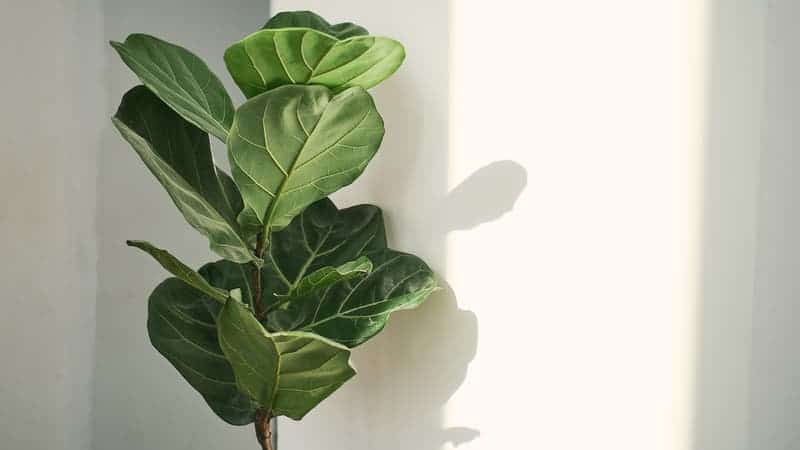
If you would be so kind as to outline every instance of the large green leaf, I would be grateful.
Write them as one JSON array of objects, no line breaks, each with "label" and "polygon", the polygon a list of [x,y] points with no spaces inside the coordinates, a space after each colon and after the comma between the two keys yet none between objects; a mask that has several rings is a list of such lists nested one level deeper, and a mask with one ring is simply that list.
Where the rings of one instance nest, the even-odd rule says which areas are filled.
[{"label": "large green leaf", "polygon": [[144,241],[127,240],[127,245],[140,249],[149,254],[160,263],[162,267],[186,283],[212,298],[222,304],[225,303],[228,297],[228,291],[223,290],[212,286],[199,274],[183,263],[168,252],[154,246],[148,242]]},{"label": "large green leaf", "polygon": [[216,326],[216,317],[219,313],[221,306],[184,282],[176,278],[169,278],[163,282],[154,290],[149,299],[147,327],[152,345],[176,368],[192,387],[200,393],[214,412],[226,422],[235,425],[244,425],[252,422],[256,406],[246,395],[240,393],[236,386],[233,370],[224,355],[219,345]]},{"label": "large green leaf", "polygon": [[[371,205],[360,205],[340,210],[327,198],[311,205],[285,228],[272,234],[270,251],[265,256],[265,263],[261,273],[263,290],[262,301],[266,310],[270,310],[263,324],[272,332],[294,330],[312,331],[347,346],[356,346],[371,338],[383,328],[392,312],[415,307],[425,300],[437,287],[430,267],[417,257],[387,249],[383,220],[380,209]],[[208,265],[199,271],[215,286],[227,290],[239,287],[250,274],[249,268],[223,261]],[[369,274],[350,273],[347,280],[328,280],[335,283],[317,284],[318,290],[308,281],[307,288],[298,288],[309,277],[309,281],[361,257],[369,259],[373,268]]]},{"label": "large green leaf", "polygon": [[331,24],[320,16],[310,11],[287,11],[278,13],[274,16],[264,25],[263,29],[298,28],[310,28],[332,36],[339,39],[344,39],[356,36],[368,35],[369,33],[365,28],[350,22],[335,24]]},{"label": "large green leaf", "polygon": [[225,60],[228,70],[237,84],[248,98],[283,85],[292,84],[309,84],[326,86],[337,92],[356,86],[368,89],[388,78],[399,68],[405,57],[405,51],[401,43],[389,38],[368,36],[355,36],[342,40],[311,28],[282,28],[261,30],[250,35],[227,49],[225,53]]},{"label": "large green leaf", "polygon": [[318,404],[356,374],[355,370],[349,364],[350,352],[346,347],[311,333],[293,332],[271,334],[280,352],[280,369],[278,387],[272,408],[273,414],[277,416],[283,415],[299,421]]},{"label": "large green leaf", "polygon": [[225,142],[233,118],[234,108],[231,100],[220,81],[200,58],[183,48],[146,34],[131,34],[123,43],[111,41],[111,45],[115,48],[123,60],[148,88],[154,92],[166,103],[188,121]]},{"label": "large green leaf", "polygon": [[240,215],[240,222],[250,222],[245,217],[256,217],[268,233],[284,227],[310,204],[351,183],[360,175],[379,147],[384,133],[383,122],[370,95],[361,88],[351,88],[335,96],[326,87],[290,85],[278,88],[247,101],[237,111],[228,141],[228,151],[234,179],[240,190],[248,213]]},{"label": "large green leaf", "polygon": [[269,252],[265,257],[265,272],[271,273],[284,284],[283,288],[275,291],[279,294],[285,294],[308,274],[329,267],[336,267],[357,259],[367,252],[386,248],[386,236],[381,209],[372,205],[359,205],[339,210],[330,199],[324,198],[310,205],[285,228],[272,234]]},{"label": "large green leaf", "polygon": [[223,188],[213,162],[207,135],[183,119],[168,107],[144,86],[137,86],[126,93],[115,116],[112,120],[124,138],[129,142],[148,168],[164,187],[189,224],[209,238],[211,250],[227,259],[239,262],[248,262],[254,258],[245,241],[239,234],[232,203],[239,200],[227,198],[234,192]]},{"label": "large green leaf", "polygon": [[277,345],[249,310],[233,297],[224,306],[218,318],[218,329],[220,346],[233,368],[237,385],[240,390],[263,407],[270,409],[276,392],[280,367],[280,358]]},{"label": "large green leaf", "polygon": [[382,330],[392,312],[414,308],[420,304],[437,288],[433,273],[429,267],[418,257],[388,249],[384,249],[366,253],[374,267],[371,273],[354,279],[341,281],[321,289],[295,296],[286,303],[285,307],[273,310],[267,317],[267,326],[271,328],[309,331],[350,347],[361,344]]},{"label": "large green leaf", "polygon": [[348,348],[309,333],[268,333],[243,304],[232,297],[224,306],[218,321],[220,347],[231,363],[239,389],[257,402],[260,406],[269,410],[276,416],[284,415],[299,420],[356,373],[349,364],[350,353]]}]

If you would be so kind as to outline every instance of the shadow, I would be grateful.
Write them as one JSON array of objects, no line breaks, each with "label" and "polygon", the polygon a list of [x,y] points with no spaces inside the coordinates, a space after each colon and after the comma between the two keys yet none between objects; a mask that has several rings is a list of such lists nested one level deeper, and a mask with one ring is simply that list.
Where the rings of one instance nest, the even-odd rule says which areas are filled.
[{"label": "shadow", "polygon": [[[766,358],[775,358],[768,339],[782,331],[758,330],[760,314],[797,317],[791,309],[778,312],[774,297],[760,295],[759,281],[765,260],[761,247],[762,238],[777,235],[763,229],[765,224],[784,223],[780,216],[789,205],[780,205],[773,211],[778,217],[765,217],[761,207],[764,197],[764,186],[776,186],[760,166],[766,163],[761,149],[768,142],[764,134],[764,88],[780,80],[770,78],[770,68],[782,64],[765,52],[770,40],[767,31],[772,28],[766,16],[779,16],[772,8],[781,2],[730,2],[711,0],[708,7],[708,24],[705,143],[703,178],[703,212],[699,290],[700,303],[697,308],[694,404],[691,441],[693,450],[798,449],[797,435],[792,443],[786,442],[779,423],[798,429],[797,410],[762,411],[760,398],[770,391],[777,406],[785,401],[785,393],[796,390],[796,378],[782,389],[778,387],[783,367],[765,365],[769,373],[759,368]],[[778,320],[768,322],[771,327],[787,323]],[[786,30],[795,26],[792,22],[786,21]],[[795,5],[795,21],[800,10]]]},{"label": "shadow", "polygon": [[[406,449],[410,445],[417,449],[436,450],[447,442],[456,447],[480,436],[480,429],[445,426],[443,407],[465,380],[469,364],[475,356],[479,337],[478,318],[473,312],[459,308],[456,294],[445,278],[440,280],[441,290],[415,311],[394,315],[386,329],[368,344],[356,350],[357,361],[369,361],[371,374],[355,381],[368,395],[366,414],[370,436],[380,436],[380,442],[373,442],[371,448],[394,450]],[[426,215],[434,226],[426,231],[443,244],[449,232],[471,229],[495,220],[512,210],[527,181],[527,173],[522,166],[512,161],[498,161],[479,169],[443,198],[432,204]],[[446,252],[438,257],[440,267],[433,267],[441,275],[446,258]]]},{"label": "shadow", "polygon": [[482,224],[496,220],[513,209],[515,203],[527,183],[527,173],[523,167],[516,162],[507,160],[494,162],[476,171],[449,193],[448,198],[436,209],[437,221],[444,233],[460,230],[470,230]]},{"label": "shadow", "polygon": [[[359,375],[300,424],[282,420],[280,445],[284,448],[346,448],[350,450],[440,450],[444,445],[458,446],[474,440],[481,434],[472,424],[453,423],[447,415],[446,406],[465,380],[470,363],[475,358],[479,339],[479,317],[458,305],[458,293],[447,283],[448,259],[447,237],[452,232],[466,233],[511,211],[526,182],[526,170],[513,161],[494,161],[455,184],[452,179],[450,155],[459,150],[449,143],[450,103],[450,1],[413,0],[405,2],[371,2],[355,0],[342,4],[320,6],[317,12],[334,20],[352,20],[401,41],[406,48],[407,60],[395,75],[371,91],[386,125],[386,135],[380,150],[362,177],[349,189],[338,192],[333,199],[342,206],[370,202],[383,208],[390,247],[421,256],[438,275],[442,289],[416,310],[394,314],[383,332],[352,353]],[[398,17],[409,18],[409,11],[422,18],[412,27]]]}]

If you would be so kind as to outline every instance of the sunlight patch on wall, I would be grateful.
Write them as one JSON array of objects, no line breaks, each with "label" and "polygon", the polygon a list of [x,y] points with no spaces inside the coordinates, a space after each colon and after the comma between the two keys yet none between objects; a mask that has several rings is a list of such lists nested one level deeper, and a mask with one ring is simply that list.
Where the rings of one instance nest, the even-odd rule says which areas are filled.
[{"label": "sunlight patch on wall", "polygon": [[[454,189],[481,168],[501,159],[515,162],[527,171],[527,186],[511,211],[488,224],[449,233],[446,278],[456,293],[461,308],[476,312],[478,320],[478,349],[464,383],[447,404],[444,427],[476,428],[481,436],[458,447],[464,449],[528,448],[543,449],[687,450],[690,446],[703,191],[702,187],[708,22],[706,1],[639,0],[527,2],[500,0],[491,3],[451,1],[451,52],[449,189]],[[499,170],[477,195],[476,207],[508,190],[512,175]],[[441,448],[455,448],[456,441]]]}]

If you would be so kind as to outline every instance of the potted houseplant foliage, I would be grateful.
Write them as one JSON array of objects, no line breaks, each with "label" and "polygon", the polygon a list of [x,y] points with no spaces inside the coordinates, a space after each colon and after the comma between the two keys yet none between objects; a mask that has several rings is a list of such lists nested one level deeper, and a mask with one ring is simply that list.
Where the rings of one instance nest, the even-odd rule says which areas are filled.
[{"label": "potted houseplant foliage", "polygon": [[[392,312],[418,306],[437,288],[432,271],[420,258],[388,248],[380,209],[372,204],[338,208],[327,196],[356,180],[379,148],[384,134],[384,123],[368,90],[393,74],[405,58],[403,46],[393,39],[370,36],[365,28],[351,23],[331,24],[312,12],[284,12],[273,17],[264,27],[227,48],[224,57],[228,71],[248,100],[236,108],[221,83],[202,60],[184,48],[147,35],[135,34],[111,44],[143,84],[126,92],[112,122],[164,188],[188,223],[208,239],[211,251],[222,258],[195,271],[164,250],[142,240],[127,243],[148,253],[174,276],[156,286],[149,299],[147,328],[152,344],[202,396],[219,418],[234,426],[253,423],[262,449],[273,449],[271,419],[284,415],[297,421],[356,374],[349,362],[351,349],[362,344],[382,330]],[[226,143],[231,175],[214,164],[208,135]]]}]

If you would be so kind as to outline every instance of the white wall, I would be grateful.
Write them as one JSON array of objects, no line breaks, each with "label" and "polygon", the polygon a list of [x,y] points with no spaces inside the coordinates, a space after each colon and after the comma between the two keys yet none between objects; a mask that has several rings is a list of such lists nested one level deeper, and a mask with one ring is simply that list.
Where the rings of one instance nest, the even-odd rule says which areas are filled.
[{"label": "white wall", "polygon": [[800,350],[800,328],[797,321],[800,316],[800,280],[797,275],[800,268],[800,201],[800,183],[797,175],[800,168],[800,141],[798,137],[800,110],[800,35],[797,24],[800,20],[800,3],[790,0],[769,0],[765,68],[766,92],[764,104],[764,126],[760,176],[758,252],[755,268],[755,299],[753,313],[752,373],[750,383],[750,449],[800,449]]},{"label": "white wall", "polygon": [[[799,446],[797,330],[794,324],[797,258],[794,151],[800,63],[795,27],[800,9],[792,0],[649,0],[494,2],[460,1],[276,0],[272,10],[311,8],[334,20],[352,20],[404,42],[409,56],[400,73],[373,91],[388,127],[384,146],[362,180],[335,197],[340,203],[373,202],[385,208],[392,246],[422,255],[441,276],[446,289],[417,311],[396,314],[386,331],[353,355],[360,374],[299,424],[281,421],[281,449],[419,450],[522,448],[547,449],[784,450]],[[122,95],[136,80],[104,42],[145,31],[195,49],[228,84],[221,58],[225,46],[262,24],[268,15],[266,1],[6,2],[0,22],[0,54],[5,62],[0,90],[2,139],[0,245],[7,262],[0,278],[7,290],[0,326],[0,440],[9,449],[255,448],[252,429],[223,425],[148,342],[145,327],[147,294],[165,274],[147,258],[123,246],[125,238],[149,239],[196,265],[211,258],[204,240],[186,225],[163,191],[107,122]],[[219,162],[225,164],[223,148],[215,148]]]},{"label": "white wall", "polygon": [[[226,72],[222,58],[225,47],[263,25],[269,16],[268,2],[261,0],[232,1],[200,0],[141,1],[107,0],[105,4],[105,32],[101,39],[104,45],[107,97],[104,120],[103,150],[99,157],[98,199],[99,283],[97,299],[97,363],[94,406],[95,449],[102,450],[253,448],[256,442],[251,427],[230,427],[216,417],[201,398],[151,346],[146,331],[147,298],[152,289],[168,275],[148,257],[125,246],[125,239],[144,239],[168,248],[181,258],[195,266],[217,258],[208,251],[208,242],[187,225],[162,188],[112,126],[109,119],[116,109],[124,92],[139,82],[106,43],[110,40],[123,40],[131,32],[145,32],[184,46],[200,55],[226,84],[228,90],[239,103],[242,99]],[[217,161],[226,166],[226,155],[217,148]]]},{"label": "white wall", "polygon": [[397,315],[385,334],[355,353],[360,375],[304,423],[281,426],[282,444],[305,449],[327,448],[335,441],[354,449],[532,448],[561,449],[746,449],[749,434],[750,314],[753,302],[757,201],[763,93],[764,24],[768,4],[763,1],[588,1],[536,2],[408,1],[400,3],[361,1],[277,1],[273,10],[311,8],[333,18],[359,21],[375,32],[396,37],[406,44],[409,57],[398,75],[374,91],[387,123],[387,139],[379,156],[357,188],[337,197],[351,201],[375,201],[389,211],[392,244],[425,255],[451,288],[419,311]]},{"label": "white wall", "polygon": [[0,282],[4,289],[0,319],[0,447],[6,449],[49,450],[54,449],[85,450],[91,447],[91,396],[96,278],[95,267],[95,190],[96,160],[104,102],[101,74],[102,56],[102,16],[99,2],[70,0],[46,1],[4,1],[0,18],[0,57],[2,68],[0,119],[0,235],[0,250],[3,260]]}]

